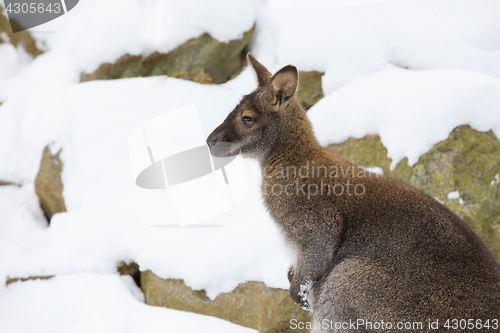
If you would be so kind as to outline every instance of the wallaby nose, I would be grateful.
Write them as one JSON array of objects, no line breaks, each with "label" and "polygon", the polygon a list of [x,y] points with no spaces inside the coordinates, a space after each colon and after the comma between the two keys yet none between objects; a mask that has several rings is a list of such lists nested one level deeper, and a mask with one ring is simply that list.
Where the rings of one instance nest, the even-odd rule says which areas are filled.
[{"label": "wallaby nose", "polygon": [[206,142],[210,149],[214,146],[217,141],[217,139],[215,138],[211,138],[213,137],[209,136],[206,141]]}]

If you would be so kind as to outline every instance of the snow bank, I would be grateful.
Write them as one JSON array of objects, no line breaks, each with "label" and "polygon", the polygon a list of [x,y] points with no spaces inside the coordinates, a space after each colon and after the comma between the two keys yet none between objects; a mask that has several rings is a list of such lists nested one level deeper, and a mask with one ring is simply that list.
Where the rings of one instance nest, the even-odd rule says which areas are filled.
[{"label": "snow bank", "polygon": [[[0,46],[0,83],[7,79],[12,77],[16,75],[32,60],[32,56],[28,54],[22,46],[16,47],[9,43],[1,43]],[[5,34],[0,38],[4,39],[8,36]],[[3,95],[0,92],[0,102]]]},{"label": "snow bank", "polygon": [[404,70],[389,66],[386,70],[351,82],[321,100],[309,110],[308,114],[320,143],[324,145],[341,142],[350,137],[360,138],[368,134],[379,134],[383,144],[388,150],[388,155],[392,160],[391,168],[395,167],[406,156],[410,166],[418,162],[419,157],[424,154],[440,141],[446,140],[453,129],[459,125],[468,124],[473,128],[480,131],[492,131],[500,138],[500,81],[487,75],[464,71],[450,70],[418,71]]},{"label": "snow bank", "polygon": [[294,1],[272,0],[270,4],[276,29],[274,34],[276,39],[276,55],[278,67],[290,63],[295,65],[302,70],[311,70],[324,71],[323,88],[326,95],[345,84],[361,76],[372,74],[382,69],[388,64],[411,69],[445,69],[449,68],[474,71],[500,78],[500,41],[497,37],[500,33],[500,21],[497,16],[500,11],[500,2],[493,0],[470,1],[466,0],[388,0],[356,1],[336,0]]},{"label": "snow bank", "polygon": [[8,286],[0,298],[0,332],[76,332],[105,332],[109,333],[120,332],[163,332],[190,333],[208,332],[219,333],[250,333],[258,331],[227,322],[217,318],[163,308],[149,306],[138,301],[133,295],[122,278],[115,274],[103,275],[89,273],[67,276],[60,276],[47,280],[37,280],[14,283]]},{"label": "snow bank", "polygon": [[[64,51],[55,50],[37,57],[18,75],[0,83],[0,97],[3,101],[0,111],[0,171],[0,178],[18,183],[34,180],[41,156],[41,152],[35,152],[35,148],[48,144],[55,137],[51,132],[55,124],[45,128],[46,124],[41,123],[36,126],[36,130],[29,132],[22,130],[25,113],[30,109],[38,113],[40,118],[52,119],[56,124],[62,120],[52,117],[53,105],[43,105],[39,102],[49,99],[69,85],[78,82],[79,74],[75,69],[74,63]],[[39,141],[38,146],[34,147],[27,145],[25,141]]]},{"label": "snow bank", "polygon": [[57,33],[40,33],[35,35],[44,40],[50,49],[65,49],[69,56],[73,58],[79,72],[92,72],[102,63],[115,61],[124,54],[145,55],[155,52],[169,52],[189,39],[197,37],[206,32],[219,41],[225,42],[242,37],[255,23],[255,3],[250,0],[216,0],[208,2],[201,0],[178,1],[172,0],[129,0],[109,1],[88,0],[80,1],[76,7],[62,17],[32,29],[34,31],[48,31]]},{"label": "snow bank", "polygon": [[[9,268],[16,265],[16,260],[20,257],[19,253],[24,251],[28,252],[35,247],[43,244],[43,236],[46,231],[46,224],[35,193],[33,186],[26,185],[20,188],[16,186],[13,185],[9,186],[0,186],[0,251],[1,255],[0,264],[0,281],[6,281]],[[37,275],[44,275],[43,271]],[[5,285],[2,283],[0,289]]]}]

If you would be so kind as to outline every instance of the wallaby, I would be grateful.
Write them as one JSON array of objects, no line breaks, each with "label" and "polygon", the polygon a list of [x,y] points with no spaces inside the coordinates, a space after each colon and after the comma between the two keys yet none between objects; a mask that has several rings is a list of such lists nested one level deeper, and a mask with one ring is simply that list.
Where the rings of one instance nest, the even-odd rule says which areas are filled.
[{"label": "wallaby", "polygon": [[[359,332],[404,330],[410,332],[434,331],[438,332],[463,331],[473,332],[498,331],[500,315],[500,267],[490,252],[469,226],[436,199],[409,185],[388,177],[375,175],[321,147],[315,137],[305,110],[296,96],[298,85],[297,68],[288,64],[273,75],[249,53],[248,60],[256,75],[258,83],[257,89],[244,97],[219,127],[210,134],[207,143],[213,156],[226,157],[238,154],[257,159],[261,166],[263,178],[262,190],[264,203],[296,255],[296,263],[289,269],[290,296],[299,305],[312,311],[314,329],[318,332]],[[348,124],[331,124],[333,130]]]}]

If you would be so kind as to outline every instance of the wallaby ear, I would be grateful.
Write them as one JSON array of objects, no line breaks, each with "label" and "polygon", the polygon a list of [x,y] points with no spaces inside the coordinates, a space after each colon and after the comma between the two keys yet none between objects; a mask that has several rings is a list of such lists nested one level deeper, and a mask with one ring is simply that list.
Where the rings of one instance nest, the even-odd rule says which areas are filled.
[{"label": "wallaby ear", "polygon": [[271,82],[275,93],[276,99],[277,104],[281,104],[293,96],[296,92],[298,88],[298,72],[296,67],[291,65],[287,65],[281,69],[271,78]]},{"label": "wallaby ear", "polygon": [[269,82],[271,77],[271,73],[268,71],[266,67],[265,67],[255,59],[251,53],[249,52],[247,55],[247,57],[249,64],[253,69],[256,75],[258,82],[259,86],[261,86]]}]

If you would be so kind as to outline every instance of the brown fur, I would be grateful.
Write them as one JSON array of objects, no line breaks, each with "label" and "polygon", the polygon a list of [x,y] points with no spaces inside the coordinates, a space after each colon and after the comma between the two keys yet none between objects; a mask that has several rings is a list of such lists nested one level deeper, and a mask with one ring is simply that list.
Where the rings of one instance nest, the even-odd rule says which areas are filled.
[{"label": "brown fur", "polygon": [[[439,320],[439,331],[449,331],[441,326],[449,319],[475,319],[487,320],[500,319],[500,268],[489,251],[468,225],[438,201],[419,190],[399,181],[370,173],[324,149],[318,144],[305,111],[295,95],[298,85],[297,69],[287,65],[273,76],[249,54],[249,61],[256,73],[259,86],[252,94],[246,95],[220,126],[207,138],[213,156],[230,156],[240,152],[245,156],[257,159],[261,165],[264,180],[262,186],[264,202],[270,214],[297,255],[296,264],[289,270],[290,296],[297,304],[312,310],[314,321],[330,320],[337,322],[362,319],[374,322],[422,321],[425,331],[429,321]],[[307,169],[317,173],[299,174],[292,170]],[[324,328],[322,332],[338,332],[332,328]],[[309,284],[313,287],[304,291],[302,287]],[[315,187],[319,190],[315,196],[311,195]],[[332,124],[332,131],[338,126],[345,124]],[[352,328],[338,330],[344,333]]]}]

